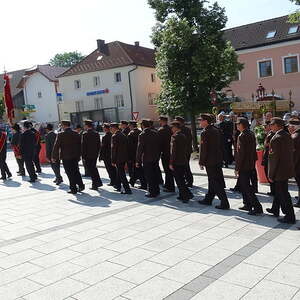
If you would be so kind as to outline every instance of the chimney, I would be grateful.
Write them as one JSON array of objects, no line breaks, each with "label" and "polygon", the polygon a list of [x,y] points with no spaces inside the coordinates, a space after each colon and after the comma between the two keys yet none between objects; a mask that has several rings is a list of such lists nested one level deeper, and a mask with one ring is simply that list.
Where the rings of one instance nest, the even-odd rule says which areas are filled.
[{"label": "chimney", "polygon": [[105,52],[106,48],[105,40],[98,39],[97,42],[97,48],[100,52],[104,53],[102,52]]},{"label": "chimney", "polygon": [[140,42],[138,41],[136,41],[135,44],[136,47],[139,47],[140,46]]}]

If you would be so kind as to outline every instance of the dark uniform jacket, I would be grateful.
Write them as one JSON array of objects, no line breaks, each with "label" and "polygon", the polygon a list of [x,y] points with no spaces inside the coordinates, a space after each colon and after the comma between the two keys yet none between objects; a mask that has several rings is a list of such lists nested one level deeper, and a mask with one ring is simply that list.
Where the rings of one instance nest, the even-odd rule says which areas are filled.
[{"label": "dark uniform jacket", "polygon": [[46,147],[46,157],[49,159],[47,160],[51,160],[53,148],[56,140],[57,134],[54,132],[53,131],[49,132],[45,137]]},{"label": "dark uniform jacket", "polygon": [[284,130],[279,130],[281,131],[276,132],[270,143],[269,157],[268,174],[269,178],[274,181],[285,181],[295,176],[294,167],[293,155],[294,151],[294,144],[292,139],[289,133]]},{"label": "dark uniform jacket", "polygon": [[193,151],[193,147],[192,145],[193,141],[191,129],[185,126],[182,126],[181,128],[181,132],[186,136],[187,142],[187,154],[190,155]]},{"label": "dark uniform jacket", "polygon": [[251,171],[255,169],[255,164],[257,160],[256,144],[256,140],[254,134],[248,129],[246,129],[242,132],[241,132],[238,138],[237,145],[236,169],[238,171]]},{"label": "dark uniform jacket", "polygon": [[130,128],[128,127],[126,127],[126,128],[122,130],[122,132],[125,136],[129,136],[128,135],[130,131]]},{"label": "dark uniform jacket", "polygon": [[100,159],[104,161],[111,161],[111,144],[112,134],[111,132],[107,132],[102,138],[102,144],[100,152]]},{"label": "dark uniform jacket", "polygon": [[41,147],[41,137],[39,131],[38,131],[34,128],[33,128],[30,130],[34,133],[36,141],[35,146],[37,151],[40,151]]},{"label": "dark uniform jacket", "polygon": [[21,134],[21,132],[15,132],[12,137],[11,144],[13,146],[20,146]]},{"label": "dark uniform jacket", "polygon": [[52,158],[56,160],[62,159],[63,160],[71,160],[75,159],[80,160],[81,152],[81,139],[79,134],[71,129],[72,128],[67,128],[64,132],[58,133],[57,138],[55,142],[52,154]]},{"label": "dark uniform jacket", "polygon": [[26,130],[25,132],[21,134],[20,145],[20,150],[22,158],[26,160],[32,160],[35,152],[36,144],[35,134],[30,130]]},{"label": "dark uniform jacket", "polygon": [[267,166],[268,164],[269,150],[270,146],[270,142],[273,137],[276,134],[272,131],[270,131],[267,135],[264,142],[264,151],[263,156],[262,165]]},{"label": "dark uniform jacket", "polygon": [[292,137],[294,144],[294,151],[293,155],[295,170],[296,175],[299,176],[300,176],[300,129],[296,130],[292,136]]},{"label": "dark uniform jacket", "polygon": [[222,164],[223,158],[222,142],[222,138],[221,131],[213,125],[209,125],[202,131],[201,136],[200,155],[199,164],[202,166],[215,166],[219,164]]},{"label": "dark uniform jacket", "polygon": [[160,146],[160,151],[164,158],[169,158],[170,156],[170,147],[172,132],[170,126],[166,125],[161,127],[158,130],[158,135]]},{"label": "dark uniform jacket", "polygon": [[187,150],[187,144],[185,135],[180,131],[179,131],[172,135],[170,145],[170,164],[175,165],[183,166],[187,164],[187,154],[186,156]]},{"label": "dark uniform jacket", "polygon": [[143,162],[144,163],[149,163],[158,162],[160,157],[160,149],[158,135],[157,131],[155,131],[149,128],[147,128],[143,130],[143,131],[139,136],[136,160],[139,164]]},{"label": "dark uniform jacket", "polygon": [[101,143],[99,134],[94,130],[93,129],[89,129],[82,134],[81,149],[82,158],[85,159],[97,159],[99,156],[101,147]]},{"label": "dark uniform jacket", "polygon": [[221,131],[223,135],[224,142],[232,142],[233,138],[234,125],[232,121],[222,121],[218,126]]},{"label": "dark uniform jacket", "polygon": [[128,160],[128,143],[127,138],[122,132],[118,130],[115,134],[112,135],[111,146],[111,160],[112,164],[117,164],[126,163]]},{"label": "dark uniform jacket", "polygon": [[138,138],[142,131],[137,128],[133,128],[135,129],[131,130],[127,137],[128,139],[128,149],[129,161],[135,162],[136,158],[137,147],[138,145]]},{"label": "dark uniform jacket", "polygon": [[[7,135],[4,131],[4,135],[3,137],[5,137],[4,143],[0,153],[0,159],[4,159],[5,160],[7,156]],[[2,131],[1,133],[0,131],[0,135],[2,138]]]}]

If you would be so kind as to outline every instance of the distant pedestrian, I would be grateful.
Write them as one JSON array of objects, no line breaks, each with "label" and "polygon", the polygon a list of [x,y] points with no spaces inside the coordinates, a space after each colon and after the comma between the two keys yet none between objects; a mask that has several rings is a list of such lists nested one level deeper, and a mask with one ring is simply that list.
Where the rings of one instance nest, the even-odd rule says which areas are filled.
[{"label": "distant pedestrian", "polygon": [[11,145],[19,168],[17,174],[19,176],[25,176],[24,160],[21,157],[20,148],[21,134],[21,129],[19,125],[20,124],[15,123],[12,127],[13,134],[11,142]]},{"label": "distant pedestrian", "polygon": [[7,134],[5,130],[1,128],[0,133],[0,160],[1,180],[5,180],[12,177],[12,175],[8,167],[6,162],[7,152]]}]

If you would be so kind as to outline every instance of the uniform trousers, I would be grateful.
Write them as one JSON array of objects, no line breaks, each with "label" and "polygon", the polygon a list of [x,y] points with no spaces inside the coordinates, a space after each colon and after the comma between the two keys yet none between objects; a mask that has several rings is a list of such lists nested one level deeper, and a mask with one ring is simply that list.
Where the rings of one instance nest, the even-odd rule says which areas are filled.
[{"label": "uniform trousers", "polygon": [[97,167],[97,158],[93,159],[90,159],[88,158],[83,161],[85,161],[87,170],[91,177],[92,181],[92,187],[97,188],[103,185],[103,184],[99,175],[99,173]]},{"label": "uniform trousers", "polygon": [[104,164],[107,172],[110,179],[110,184],[113,186],[117,184],[117,176],[116,167],[112,166],[111,159],[104,159]]},{"label": "uniform trousers", "polygon": [[41,148],[36,148],[34,153],[33,162],[36,168],[36,172],[40,173],[41,172],[41,168],[39,156]]},{"label": "uniform trousers", "polygon": [[24,161],[22,158],[16,158],[17,163],[19,168],[19,171],[18,172],[22,174],[25,174]]},{"label": "uniform trousers", "polygon": [[1,177],[5,179],[7,176],[11,176],[11,173],[7,165],[6,160],[6,156],[5,158],[1,158],[0,161],[0,167],[1,173]]},{"label": "uniform trousers", "polygon": [[179,198],[182,200],[188,200],[192,198],[194,196],[188,188],[186,183],[184,179],[185,170],[186,166],[184,165],[173,165],[174,170],[173,172],[174,176],[179,192]]},{"label": "uniform trousers", "polygon": [[121,189],[121,186],[122,184],[125,191],[126,192],[131,190],[126,176],[125,169],[125,163],[118,163],[116,164],[117,176],[117,181],[116,185],[118,189]]},{"label": "uniform trousers", "polygon": [[34,166],[33,162],[33,158],[24,158],[25,166],[30,178],[30,180],[35,180],[37,179],[37,175],[36,175]]},{"label": "uniform trousers", "polygon": [[82,159],[82,163],[84,168],[84,176],[86,177],[90,177],[91,175],[89,172],[86,161],[84,160],[86,159]]},{"label": "uniform trousers", "polygon": [[162,178],[162,173],[158,162],[155,166],[155,170],[157,178],[159,184],[163,185],[164,183],[163,176]]},{"label": "uniform trousers", "polygon": [[139,178],[141,185],[141,186],[145,188],[147,187],[147,182],[144,173],[143,167],[141,165],[138,169],[136,166],[136,162],[135,161],[131,161],[127,163],[130,178],[130,182],[133,186]]},{"label": "uniform trousers", "polygon": [[276,181],[274,182],[275,194],[273,201],[272,208],[273,213],[279,215],[280,208],[285,215],[285,219],[291,222],[295,222],[295,215],[293,205],[290,194],[288,191],[288,180],[284,180],[286,181]]},{"label": "uniform trousers", "polygon": [[60,172],[60,161],[53,163],[52,161],[51,163],[51,167],[54,173],[57,180],[63,180]]},{"label": "uniform trousers", "polygon": [[253,176],[253,170],[249,170],[251,171],[240,171],[239,174],[239,182],[243,198],[243,202],[245,206],[246,206],[250,209],[254,209],[256,211],[262,211],[262,207],[255,194],[255,188],[250,184],[251,176]]},{"label": "uniform trousers", "polygon": [[188,154],[187,157],[188,162],[185,169],[185,179],[188,186],[192,186],[193,184],[193,175],[191,171],[190,164],[190,162],[191,154]]},{"label": "uniform trousers", "polygon": [[160,193],[159,183],[159,179],[157,176],[157,170],[159,167],[158,162],[144,162],[143,165],[144,171],[148,186],[148,191],[150,195],[155,196],[159,195]]},{"label": "uniform trousers", "polygon": [[208,191],[204,199],[211,203],[215,197],[217,195],[219,199],[221,202],[221,206],[225,207],[229,207],[229,204],[228,199],[226,193],[224,189],[225,188],[224,183],[224,177],[222,168],[222,164],[217,164],[219,165],[210,166],[206,166],[206,170],[208,178]]},{"label": "uniform trousers", "polygon": [[[170,163],[170,159],[169,155],[162,154],[161,160],[162,162],[163,167],[165,174],[165,182],[164,187],[169,190],[171,191],[175,191],[174,177],[172,172],[169,167]],[[182,175],[184,179],[184,171]]]},{"label": "uniform trousers", "polygon": [[[251,173],[250,181],[253,188],[256,193],[258,190],[258,181],[256,169],[254,169]],[[234,189],[238,191],[241,191],[240,180],[240,178],[238,178],[235,186]]]},{"label": "uniform trousers", "polygon": [[[269,181],[269,178],[268,181],[270,185],[270,191],[272,195],[275,195],[275,192],[274,183]],[[264,170],[267,178],[268,176],[268,164],[265,164],[264,166]],[[299,182],[300,184],[300,181]]]},{"label": "uniform trousers", "polygon": [[68,177],[69,181],[70,190],[75,191],[77,191],[77,186],[78,184],[79,188],[83,188],[84,187],[81,175],[79,170],[78,159],[63,159],[63,165],[66,173]]}]

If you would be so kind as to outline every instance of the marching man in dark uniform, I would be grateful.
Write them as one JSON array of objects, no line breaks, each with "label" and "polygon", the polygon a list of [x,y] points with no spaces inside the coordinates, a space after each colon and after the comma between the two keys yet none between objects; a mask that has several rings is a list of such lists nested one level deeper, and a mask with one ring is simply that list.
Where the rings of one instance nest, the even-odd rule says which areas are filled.
[{"label": "marching man in dark uniform", "polygon": [[87,170],[91,177],[92,181],[92,190],[98,190],[99,187],[103,186],[97,167],[97,161],[100,153],[101,145],[100,137],[98,133],[94,130],[93,125],[93,121],[87,119],[84,123],[85,131],[82,136],[82,140],[81,144],[82,150],[82,159],[85,161]]},{"label": "marching man in dark uniform", "polygon": [[[75,131],[79,134],[81,139],[82,139],[82,134],[83,136],[84,131],[83,127],[79,124],[77,124],[75,128]],[[90,177],[89,171],[88,171],[85,160],[83,159],[82,158],[82,162],[84,169],[84,173],[83,177]]]},{"label": "marching man in dark uniform", "polygon": [[186,167],[185,178],[188,187],[193,187],[193,175],[190,168],[190,161],[191,155],[193,152],[192,140],[192,135],[191,130],[187,127],[185,125],[185,119],[182,117],[178,116],[174,119],[177,121],[181,124],[181,132],[186,136],[187,140],[187,157],[188,163]]},{"label": "marching man in dark uniform", "polygon": [[53,130],[53,125],[51,124],[47,124],[46,129],[47,133],[45,137],[46,147],[46,156],[51,165],[51,167],[56,177],[54,181],[55,184],[56,182],[56,185],[60,185],[63,181],[63,179],[60,172],[60,161],[56,161],[54,164],[52,161],[52,153],[53,149],[56,139],[57,135]]},{"label": "marching man in dark uniform", "polygon": [[0,162],[1,176],[0,180],[5,180],[12,177],[12,175],[8,167],[6,162],[7,152],[7,135],[3,128],[0,131]]},{"label": "marching man in dark uniform", "polygon": [[267,211],[275,216],[279,216],[280,207],[285,217],[277,219],[279,222],[293,224],[295,223],[295,216],[291,197],[288,191],[288,180],[295,176],[293,156],[294,152],[294,143],[289,133],[284,130],[285,122],[281,118],[275,117],[271,119],[271,129],[275,134],[270,143],[268,176],[270,181],[274,182],[275,192],[275,196],[273,200],[273,204],[271,209],[267,209]]},{"label": "marching man in dark uniform", "polygon": [[126,177],[125,169],[125,165],[128,160],[128,144],[127,137],[121,132],[119,128],[119,124],[115,123],[110,125],[112,134],[111,149],[111,161],[113,166],[116,167],[117,173],[117,181],[116,190],[121,191],[121,184],[123,185],[124,191],[122,191],[121,194],[132,194],[128,181]]},{"label": "marching man in dark uniform", "polygon": [[120,122],[121,133],[122,132],[125,136],[129,136],[128,135],[130,131],[129,125],[127,121],[123,120]]},{"label": "marching man in dark uniform", "polygon": [[199,119],[200,127],[204,129],[201,134],[200,157],[199,163],[201,170],[205,167],[207,172],[208,180],[209,185],[207,194],[203,200],[197,201],[201,204],[207,205],[211,205],[216,195],[217,195],[221,202],[221,204],[216,206],[217,209],[222,209],[226,210],[230,208],[227,196],[225,192],[224,178],[222,169],[223,155],[222,142],[222,138],[220,130],[212,125],[213,119],[211,115],[207,114],[202,114]]},{"label": "marching man in dark uniform", "polygon": [[31,129],[35,136],[36,141],[35,146],[35,151],[33,161],[36,168],[36,172],[38,173],[42,173],[39,156],[41,149],[41,136],[39,132],[39,131],[34,128],[32,123],[30,122],[32,127]]},{"label": "marching man in dark uniform", "polygon": [[64,168],[69,180],[70,189],[67,193],[73,194],[77,194],[78,190],[80,192],[85,189],[79,169],[79,162],[81,154],[81,139],[79,134],[71,129],[70,126],[71,122],[66,120],[61,122],[64,131],[59,133],[55,142],[52,154],[52,163],[58,162],[61,158]]},{"label": "marching man in dark uniform", "polygon": [[25,176],[24,160],[21,157],[20,148],[21,130],[20,126],[17,123],[12,126],[13,134],[11,142],[11,144],[16,160],[19,168],[18,173],[17,171],[18,176]]},{"label": "marching man in dark uniform", "polygon": [[142,131],[137,128],[137,122],[135,121],[129,121],[129,126],[131,130],[128,135],[128,150],[129,160],[127,164],[128,166],[130,178],[130,183],[132,187],[134,186],[137,179],[139,179],[141,184],[140,189],[147,189],[147,185],[143,169],[142,167],[138,168],[136,168],[136,157],[138,142],[138,138],[141,132]]},{"label": "marching man in dark uniform", "polygon": [[25,163],[26,169],[28,173],[30,178],[29,182],[33,183],[37,180],[37,176],[35,172],[33,161],[36,148],[36,140],[35,135],[32,130],[31,131],[32,127],[31,122],[25,121],[23,125],[24,127],[24,131],[21,136],[20,145],[20,151],[21,155],[20,159],[23,159]]},{"label": "marching man in dark uniform", "polygon": [[294,143],[294,150],[293,154],[295,171],[295,178],[297,183],[298,189],[298,200],[294,207],[300,207],[300,120],[298,119],[291,119],[289,122],[289,130]]},{"label": "marching man in dark uniform", "polygon": [[112,165],[111,158],[111,142],[112,134],[110,130],[110,126],[109,124],[105,124],[104,123],[103,128],[105,134],[102,138],[102,144],[100,152],[100,156],[99,160],[103,160],[106,170],[110,179],[110,183],[107,185],[112,186],[116,186],[117,184],[117,179],[116,168]]},{"label": "marching man in dark uniform", "polygon": [[257,159],[256,146],[256,140],[254,135],[249,129],[249,121],[245,118],[240,118],[237,122],[237,126],[239,131],[241,132],[238,138],[237,146],[236,168],[235,172],[238,177],[239,175],[239,181],[243,199],[244,206],[239,209],[248,211],[248,215],[258,215],[263,213],[262,207],[255,194],[255,188],[250,184],[250,180],[252,173],[255,168],[255,164]]},{"label": "marching man in dark uniform", "polygon": [[162,115],[159,119],[160,125],[161,126],[158,130],[158,134],[160,146],[161,148],[161,160],[165,174],[165,177],[164,192],[174,192],[175,190],[174,178],[172,172],[169,167],[170,163],[170,145],[172,133],[172,131],[169,125],[168,124],[168,118],[163,116]]},{"label": "marching man in dark uniform", "polygon": [[157,170],[159,162],[160,150],[158,136],[157,132],[151,129],[151,124],[150,120],[142,120],[142,126],[143,132],[139,135],[137,152],[136,163],[137,168],[143,166],[148,186],[148,192],[145,196],[149,198],[153,198],[157,197],[160,193],[159,183],[159,179],[157,175]]},{"label": "marching man in dark uniform", "polygon": [[186,150],[187,144],[185,135],[181,131],[181,124],[178,122],[171,123],[172,129],[171,129],[173,134],[171,138],[170,157],[169,167],[173,172],[179,192],[179,196],[180,197],[176,198],[184,203],[188,203],[191,198],[192,200],[193,195],[187,186],[184,177],[185,170],[187,162]]}]

